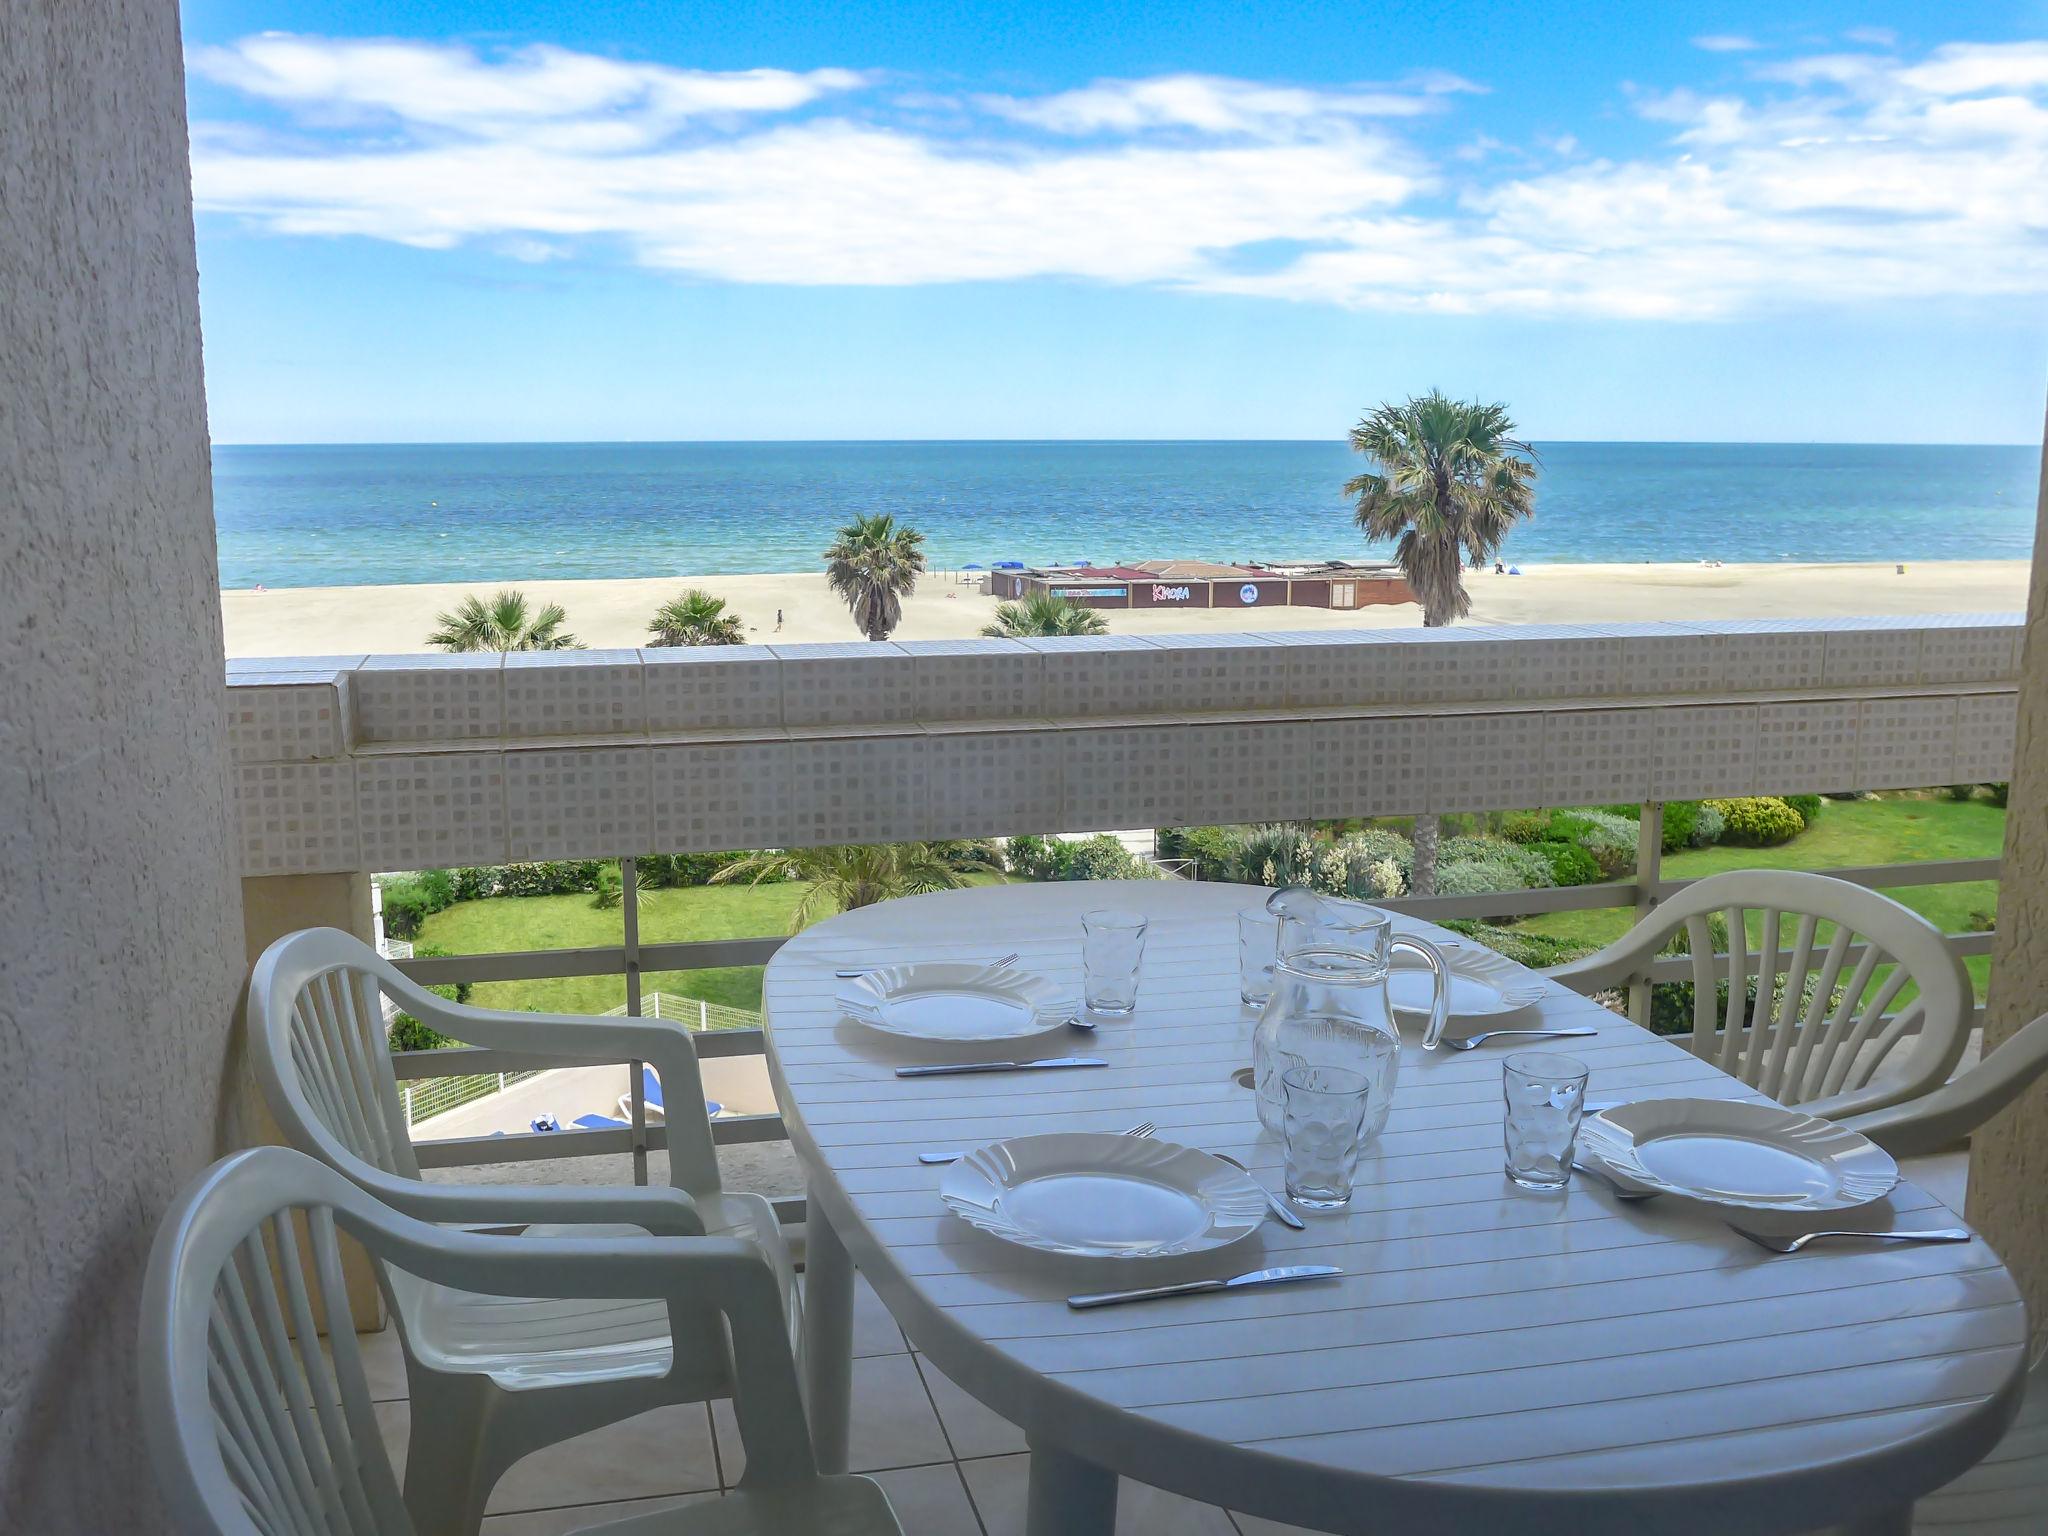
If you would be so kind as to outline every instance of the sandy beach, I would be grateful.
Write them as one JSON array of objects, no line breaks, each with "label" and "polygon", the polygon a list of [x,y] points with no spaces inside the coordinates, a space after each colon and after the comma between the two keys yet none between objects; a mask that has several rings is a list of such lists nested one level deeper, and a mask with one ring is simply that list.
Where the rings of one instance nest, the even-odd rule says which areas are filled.
[{"label": "sandy beach", "polygon": [[[223,593],[227,654],[237,657],[422,651],[437,616],[467,595],[514,584],[536,601],[561,603],[575,637],[593,647],[633,647],[645,642],[647,621],[659,603],[692,585],[720,595],[745,620],[750,640],[768,644],[857,640],[845,607],[831,595],[821,572],[632,579],[229,590]],[[1892,564],[1573,564],[1527,568],[1521,576],[1471,573],[1475,623],[1574,623],[1625,620],[1842,616],[2025,610],[2028,574],[2026,561],[1957,561],[1908,563],[1902,575]],[[1118,611],[1106,614],[1112,633],[1150,634],[1418,626],[1420,609],[1408,604],[1349,613],[1306,608]],[[990,621],[996,604],[957,574],[934,571],[907,600],[895,638],[908,640],[971,637]]]}]

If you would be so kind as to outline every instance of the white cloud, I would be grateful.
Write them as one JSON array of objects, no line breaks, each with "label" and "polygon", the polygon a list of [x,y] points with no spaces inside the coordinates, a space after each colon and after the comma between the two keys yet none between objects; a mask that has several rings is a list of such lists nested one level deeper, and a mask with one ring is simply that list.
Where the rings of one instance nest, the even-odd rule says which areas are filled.
[{"label": "white cloud", "polygon": [[1396,86],[1325,90],[1188,74],[1133,80],[1111,80],[1043,97],[981,96],[977,104],[994,115],[1061,134],[1136,133],[1154,129],[1177,128],[1218,135],[1285,137],[1347,119],[1416,116],[1438,109],[1444,96],[1482,88],[1448,72],[1434,71]]},{"label": "white cloud", "polygon": [[1691,42],[1694,47],[1709,52],[1741,52],[1757,50],[1761,45],[1752,38],[1737,34],[1708,34],[1692,37]]},{"label": "white cloud", "polygon": [[792,111],[831,93],[855,90],[867,82],[859,72],[837,68],[798,72],[773,69],[713,72],[621,61],[544,45],[527,47],[489,61],[466,47],[396,40],[351,40],[264,33],[227,46],[194,49],[188,63],[193,72],[250,96],[309,110],[318,119],[345,121],[352,116],[389,118],[415,128],[530,136],[589,152],[636,147],[692,119]]},{"label": "white cloud", "polygon": [[1451,75],[1339,90],[1184,75],[1107,82],[1039,97],[953,98],[913,111],[854,70],[697,72],[538,48],[490,58],[459,47],[266,37],[194,55],[195,72],[285,111],[289,131],[200,123],[194,130],[195,187],[200,207],[287,236],[361,236],[435,249],[473,242],[526,262],[613,248],[649,268],[728,282],[889,285],[1057,277],[1424,311],[1706,317],[1798,304],[2031,294],[2048,289],[2038,231],[2048,223],[2048,45],[1951,45],[1909,62],[1867,54],[1819,56],[1756,68],[1742,91],[1639,97],[1634,109],[1669,135],[1663,150],[1620,161],[1593,157],[1564,133],[1547,141],[1569,159],[1494,154],[1483,134],[1436,161],[1414,136],[1421,109],[1475,87]]}]

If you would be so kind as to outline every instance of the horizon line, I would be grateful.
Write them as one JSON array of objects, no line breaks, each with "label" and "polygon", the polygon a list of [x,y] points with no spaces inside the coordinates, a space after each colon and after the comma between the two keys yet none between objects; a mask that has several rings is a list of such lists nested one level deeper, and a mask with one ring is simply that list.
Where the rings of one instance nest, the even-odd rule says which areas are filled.
[{"label": "horizon line", "polygon": [[[1347,445],[1344,437],[1173,438],[1169,437],[905,437],[845,438],[760,437],[754,438],[605,438],[316,440],[210,441],[210,448],[608,447],[669,446],[733,447],[774,446],[872,447],[938,446],[1148,446]],[[2031,441],[1881,441],[1810,438],[1531,438],[1531,445],[1580,446],[1950,448],[1970,447],[2036,449],[2042,446]]]}]

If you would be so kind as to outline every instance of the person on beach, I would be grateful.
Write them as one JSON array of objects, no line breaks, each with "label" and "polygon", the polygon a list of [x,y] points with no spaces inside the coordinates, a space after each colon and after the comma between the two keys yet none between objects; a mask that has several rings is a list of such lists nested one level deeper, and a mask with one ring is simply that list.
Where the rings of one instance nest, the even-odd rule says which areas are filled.
[{"label": "person on beach", "polygon": [[778,607],[775,628],[776,632],[780,632],[783,627],[783,611]]}]

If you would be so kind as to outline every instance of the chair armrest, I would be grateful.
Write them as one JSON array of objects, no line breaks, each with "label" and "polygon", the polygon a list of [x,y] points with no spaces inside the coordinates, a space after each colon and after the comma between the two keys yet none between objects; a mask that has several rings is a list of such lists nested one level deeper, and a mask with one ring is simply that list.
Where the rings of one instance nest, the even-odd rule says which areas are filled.
[{"label": "chair armrest", "polygon": [[1977,1066],[1938,1089],[1919,1098],[1844,1120],[1844,1125],[1863,1134],[1896,1157],[1932,1152],[1961,1140],[2015,1100],[2048,1069],[2048,1014],[2034,1019],[1987,1055]]},{"label": "chair armrest", "polygon": [[685,1190],[667,1186],[627,1187],[612,1186],[584,1187],[505,1185],[438,1185],[368,1169],[351,1169],[351,1178],[378,1200],[412,1218],[439,1225],[505,1227],[544,1224],[638,1226],[659,1237],[699,1237],[706,1229],[694,1198]]},{"label": "chair armrest", "polygon": [[1540,971],[1540,975],[1582,995],[1588,995],[1626,981],[1642,967],[1633,951],[1617,955],[1615,951],[1626,939],[1593,954]]},{"label": "chair armrest", "polygon": [[[445,1036],[482,1047],[543,1057],[572,1056],[598,1063],[642,1061],[659,1073],[665,1097],[686,1105],[701,1104],[705,1096],[691,1032],[678,1023],[663,1019],[505,1012],[452,1003],[400,976],[393,990],[408,1011]],[[676,1187],[712,1194],[720,1187],[717,1160],[708,1124],[701,1114],[662,1118],[668,1132],[670,1183]]]}]

